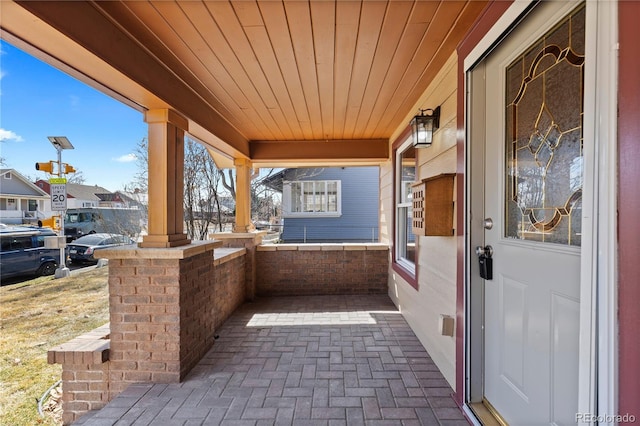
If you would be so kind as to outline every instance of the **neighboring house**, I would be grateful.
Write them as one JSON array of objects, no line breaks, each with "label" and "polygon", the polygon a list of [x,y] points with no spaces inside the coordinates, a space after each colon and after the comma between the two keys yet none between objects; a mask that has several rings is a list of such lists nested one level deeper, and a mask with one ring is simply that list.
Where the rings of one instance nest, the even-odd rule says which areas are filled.
[{"label": "neighboring house", "polygon": [[135,192],[117,191],[115,192],[120,195],[120,197],[124,199],[127,204],[128,208],[133,208],[146,209],[148,205],[148,195],[146,192],[142,192],[138,190],[133,191]]},{"label": "neighboring house", "polygon": [[[88,185],[69,183],[67,185],[67,209],[80,208],[142,208],[146,203],[146,194],[130,194],[122,192],[112,192],[107,189],[97,185]],[[50,191],[49,181],[40,179],[36,183],[37,186],[48,194]],[[52,213],[50,199],[47,201],[44,211],[49,217]]]},{"label": "neighboring house", "polygon": [[14,169],[0,169],[0,223],[10,224],[36,223],[38,219],[45,218],[45,207],[47,203],[50,207],[50,198],[49,194],[29,181],[29,180]]},{"label": "neighboring house", "polygon": [[282,192],[282,207],[283,227],[281,237],[282,242],[357,242],[378,241],[379,167],[333,167],[331,168],[312,168],[286,169],[269,178],[265,185]]}]

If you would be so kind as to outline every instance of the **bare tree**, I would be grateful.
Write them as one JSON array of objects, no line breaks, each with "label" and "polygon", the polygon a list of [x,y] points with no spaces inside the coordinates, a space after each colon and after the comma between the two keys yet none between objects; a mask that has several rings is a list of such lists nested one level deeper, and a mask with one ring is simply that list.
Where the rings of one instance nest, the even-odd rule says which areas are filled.
[{"label": "bare tree", "polygon": [[[250,193],[251,199],[251,216],[253,220],[268,221],[272,216],[277,215],[277,209],[279,204],[271,189],[263,183],[276,172],[275,168],[263,169],[262,173],[255,173],[251,181]],[[233,169],[224,169],[221,174],[221,183],[230,193],[234,200],[236,199],[235,177],[235,173]]]},{"label": "bare tree", "polygon": [[[235,176],[232,169],[224,169],[221,173],[221,182],[224,187],[228,190],[234,200],[236,199],[235,180]],[[227,174],[225,176],[225,170]]]},{"label": "bare tree", "polygon": [[205,147],[194,141],[187,139],[185,144],[184,191],[184,200],[185,220],[188,236],[193,239],[206,239],[210,230],[210,225],[216,225],[221,232],[225,219],[220,202],[221,180],[222,173],[217,167]]},{"label": "bare tree", "polygon": [[[184,169],[184,212],[185,226],[190,239],[206,239],[212,227],[222,232],[225,224],[232,223],[234,219],[236,193],[235,180],[235,171],[231,169],[218,169],[213,159],[206,148],[198,142],[188,139],[185,142]],[[278,213],[279,202],[271,190],[263,184],[264,180],[273,174],[274,169],[269,169],[252,180],[251,188],[252,210],[252,218],[259,220],[267,220]],[[131,193],[140,192],[146,193],[148,188],[148,142],[145,137],[136,146],[134,152],[136,156],[138,169],[133,181],[125,186],[125,190]]]},{"label": "bare tree", "polygon": [[136,162],[138,170],[134,177],[133,181],[129,184],[125,186],[124,190],[133,193],[146,193],[148,190],[148,142],[147,138],[142,138],[136,145],[133,153],[136,158]]},{"label": "bare tree", "polygon": [[82,171],[77,171],[74,173],[70,174],[67,178],[67,183],[78,184],[84,184],[86,180],[84,176]]}]

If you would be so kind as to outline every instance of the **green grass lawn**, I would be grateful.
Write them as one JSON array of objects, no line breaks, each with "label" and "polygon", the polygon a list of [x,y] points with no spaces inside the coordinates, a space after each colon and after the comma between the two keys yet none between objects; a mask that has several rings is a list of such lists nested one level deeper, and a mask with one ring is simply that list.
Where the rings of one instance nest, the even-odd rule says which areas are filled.
[{"label": "green grass lawn", "polygon": [[57,424],[50,418],[41,418],[37,410],[37,401],[49,387],[61,378],[61,366],[47,364],[47,350],[108,322],[108,268],[104,267],[64,278],[43,277],[17,284],[0,287],[0,426],[49,425]]}]

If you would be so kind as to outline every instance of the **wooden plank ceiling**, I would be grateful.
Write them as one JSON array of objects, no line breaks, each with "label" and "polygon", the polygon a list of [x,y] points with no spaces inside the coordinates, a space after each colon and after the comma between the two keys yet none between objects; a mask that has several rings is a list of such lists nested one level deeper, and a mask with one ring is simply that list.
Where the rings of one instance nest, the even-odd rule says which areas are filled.
[{"label": "wooden plank ceiling", "polygon": [[[419,97],[485,6],[486,1],[352,1],[344,0],[280,1],[276,0],[240,1],[165,1],[16,2],[23,8],[132,80],[154,96],[137,94],[105,74],[79,63],[37,38],[34,24],[33,34],[3,20],[2,26],[11,36],[10,41],[20,40],[56,58],[144,109],[151,108],[158,99],[183,113],[201,130],[205,130],[229,145],[235,154],[251,155],[248,147],[270,142],[336,141],[335,147],[354,141],[366,147],[366,141],[386,140],[416,112]],[[137,57],[154,76],[143,76],[134,66]]]}]

